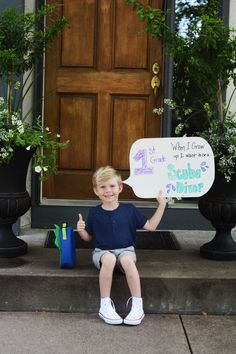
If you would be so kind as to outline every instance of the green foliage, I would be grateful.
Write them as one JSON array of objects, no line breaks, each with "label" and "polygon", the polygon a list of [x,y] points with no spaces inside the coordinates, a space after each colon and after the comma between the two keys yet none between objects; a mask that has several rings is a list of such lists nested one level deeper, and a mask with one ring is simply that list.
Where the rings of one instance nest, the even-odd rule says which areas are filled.
[{"label": "green foliage", "polygon": [[165,54],[174,57],[175,66],[174,83],[175,100],[179,106],[188,106],[193,103],[193,115],[200,112],[204,114],[203,106],[205,102],[209,103],[213,112],[218,115],[219,119],[223,120],[222,109],[222,93],[227,87],[231,79],[236,84],[236,75],[235,71],[236,63],[236,44],[235,29],[229,29],[218,16],[218,0],[210,0],[204,5],[194,6],[183,1],[179,3],[178,19],[176,27],[179,28],[180,18],[187,15],[192,20],[188,22],[185,34],[183,35],[178,31],[173,31],[166,23],[168,13],[159,9],[154,9],[149,6],[134,0],[125,0],[129,4],[133,4],[133,9],[137,11],[141,21],[145,23],[145,30],[150,33],[155,37],[161,40],[165,49]]},{"label": "green foliage", "polygon": [[33,167],[36,172],[41,174],[43,179],[45,179],[56,172],[57,168],[56,162],[58,149],[67,147],[68,142],[60,142],[60,135],[51,133],[48,127],[42,128],[41,120],[39,117],[36,124],[32,125],[21,120],[18,112],[13,112],[8,120],[6,124],[6,117],[9,117],[6,103],[2,97],[0,97],[0,165],[8,163],[12,157],[14,152],[14,148],[18,146],[24,147],[28,150],[32,149],[36,151],[33,157]]},{"label": "green foliage", "polygon": [[153,8],[149,5],[143,3],[139,1],[131,0],[125,0],[127,4],[132,4],[133,11],[136,11],[139,16],[141,22],[145,24],[143,31],[150,33],[152,36],[163,40],[162,43],[169,55],[173,54],[173,49],[178,45],[175,41],[177,37],[166,23],[168,12],[169,11],[165,12],[158,8]]},{"label": "green foliage", "polygon": [[[24,87],[36,63],[40,59],[50,43],[61,31],[68,22],[67,18],[61,17],[55,17],[55,10],[60,5],[54,4],[41,7],[38,11],[31,13],[18,13],[16,7],[10,7],[0,13],[0,79],[6,82],[7,88],[7,98],[0,97],[0,164],[4,164],[9,162],[13,155],[15,147],[19,146],[35,150],[33,158],[33,166],[36,172],[40,173],[43,179],[45,179],[57,171],[57,155],[58,149],[67,147],[68,142],[60,142],[60,136],[50,132],[48,127],[42,128],[41,118],[38,118],[36,124],[32,125],[26,122],[23,122],[22,115],[19,109],[13,110],[12,107],[20,107],[16,100],[16,91],[21,89],[21,100],[23,101],[29,89],[23,95]],[[18,81],[18,76],[29,72],[22,88]],[[46,26],[41,26],[45,18],[49,19]]]},{"label": "green foliage", "polygon": [[231,176],[235,173],[236,159],[236,120],[235,116],[231,115],[225,118],[224,123],[219,120],[212,120],[209,129],[202,132],[199,135],[208,141],[211,146],[213,147],[214,153],[219,171],[225,176],[226,181],[231,181]]},{"label": "green foliage", "polygon": [[45,16],[48,18],[52,17],[55,9],[57,5],[49,5],[44,7],[43,7],[34,13],[18,13],[16,7],[10,7],[0,13],[0,77],[4,76],[9,73],[13,73],[18,76],[26,72],[32,68],[37,60],[41,57],[43,53],[50,43],[68,22],[68,20],[63,17],[55,20],[49,25],[39,30],[42,19],[43,20]]},{"label": "green foliage", "polygon": [[[235,172],[236,160],[236,150],[232,148],[236,133],[234,116],[229,111],[230,101],[227,106],[223,99],[223,94],[231,81],[236,87],[236,30],[225,26],[223,22],[219,17],[219,4],[218,0],[199,1],[194,5],[187,1],[178,1],[177,6],[176,26],[174,31],[167,24],[167,11],[155,9],[141,2],[133,0],[126,0],[126,4],[131,4],[145,26],[144,31],[161,40],[165,50],[165,54],[174,58],[173,99],[175,105],[174,114],[176,127],[174,132],[178,135],[185,134],[191,135],[196,134],[206,138],[210,142],[217,160],[218,169],[224,174],[228,181],[231,175]],[[181,33],[181,21],[185,17],[185,31]],[[161,115],[161,108],[155,108],[154,113]],[[172,109],[166,100],[163,102]],[[222,141],[217,143],[217,136]]]}]

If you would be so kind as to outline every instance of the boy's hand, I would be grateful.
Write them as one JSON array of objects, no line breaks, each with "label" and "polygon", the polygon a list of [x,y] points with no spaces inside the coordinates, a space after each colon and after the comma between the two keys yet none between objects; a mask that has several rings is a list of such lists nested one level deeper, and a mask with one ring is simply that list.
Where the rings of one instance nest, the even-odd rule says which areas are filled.
[{"label": "boy's hand", "polygon": [[77,231],[80,232],[85,230],[85,221],[83,219],[82,214],[79,214],[79,219],[77,223]]},{"label": "boy's hand", "polygon": [[164,207],[165,207],[167,203],[167,199],[163,196],[163,191],[159,191],[157,198],[156,198],[158,202],[158,204],[163,206]]},{"label": "boy's hand", "polygon": [[82,214],[78,214],[79,216],[79,218],[77,224],[77,230],[80,236],[84,241],[88,242],[92,241],[93,237],[86,231],[88,230],[85,230],[85,225],[86,227],[85,221],[83,219]]}]

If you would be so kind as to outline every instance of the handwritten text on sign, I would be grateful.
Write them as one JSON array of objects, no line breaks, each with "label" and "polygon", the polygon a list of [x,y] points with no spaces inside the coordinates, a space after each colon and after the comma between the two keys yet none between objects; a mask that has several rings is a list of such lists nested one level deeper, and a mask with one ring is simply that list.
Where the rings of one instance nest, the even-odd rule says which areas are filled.
[{"label": "handwritten text on sign", "polygon": [[199,137],[184,137],[182,138],[146,138],[135,141],[131,148],[129,160],[130,162],[130,177],[123,182],[131,186],[135,194],[141,198],[152,198],[156,197],[159,190],[162,190],[166,196],[175,197],[198,197],[205,194],[210,188],[214,180],[215,173],[213,152],[207,141]]}]

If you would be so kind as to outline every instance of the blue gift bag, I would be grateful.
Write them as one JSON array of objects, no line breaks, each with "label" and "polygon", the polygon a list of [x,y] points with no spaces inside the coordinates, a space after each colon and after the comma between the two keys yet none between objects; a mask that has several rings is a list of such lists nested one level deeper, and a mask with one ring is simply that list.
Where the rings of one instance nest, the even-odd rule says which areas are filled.
[{"label": "blue gift bag", "polygon": [[60,267],[63,268],[74,268],[76,265],[76,248],[74,235],[73,228],[69,226],[68,227],[66,223],[62,223],[62,227],[55,225],[55,229],[53,230],[55,235],[55,244],[58,248],[60,252]]}]

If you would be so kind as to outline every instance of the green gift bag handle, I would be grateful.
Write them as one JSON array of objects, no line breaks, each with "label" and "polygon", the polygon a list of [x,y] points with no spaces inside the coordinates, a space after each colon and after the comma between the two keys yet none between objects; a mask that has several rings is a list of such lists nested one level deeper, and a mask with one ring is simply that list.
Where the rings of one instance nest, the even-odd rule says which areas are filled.
[{"label": "green gift bag handle", "polygon": [[57,248],[59,248],[60,251],[61,247],[60,234],[60,228],[59,226],[55,224],[54,227],[55,225],[55,229],[53,230],[55,235],[55,240],[54,242]]},{"label": "green gift bag handle", "polygon": [[68,224],[64,223],[62,225],[62,239],[65,240],[67,239],[66,229],[67,225]]}]

